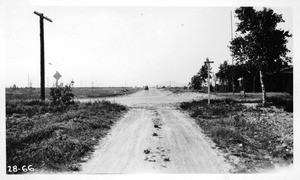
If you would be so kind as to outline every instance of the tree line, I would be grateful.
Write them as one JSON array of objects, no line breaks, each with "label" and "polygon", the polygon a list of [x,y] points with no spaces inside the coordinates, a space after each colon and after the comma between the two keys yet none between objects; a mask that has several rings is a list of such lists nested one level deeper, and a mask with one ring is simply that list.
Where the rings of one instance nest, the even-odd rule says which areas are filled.
[{"label": "tree line", "polygon": [[[215,81],[218,81],[220,85],[219,90],[226,91],[233,91],[231,86],[234,82],[235,87],[240,87],[235,90],[249,90],[254,92],[258,91],[262,91],[262,104],[264,105],[266,102],[265,76],[276,73],[289,65],[292,61],[291,57],[287,56],[287,53],[291,51],[287,47],[288,38],[292,37],[292,34],[288,31],[277,28],[278,23],[285,22],[280,14],[275,13],[272,9],[264,7],[262,10],[256,10],[252,7],[240,7],[235,10],[235,15],[239,21],[237,24],[236,35],[230,42],[229,48],[235,64],[228,64],[226,60],[219,66],[219,70],[215,75]],[[190,87],[196,89],[202,89],[202,84],[206,82],[208,69],[205,63],[200,69],[198,73],[191,78]]]}]

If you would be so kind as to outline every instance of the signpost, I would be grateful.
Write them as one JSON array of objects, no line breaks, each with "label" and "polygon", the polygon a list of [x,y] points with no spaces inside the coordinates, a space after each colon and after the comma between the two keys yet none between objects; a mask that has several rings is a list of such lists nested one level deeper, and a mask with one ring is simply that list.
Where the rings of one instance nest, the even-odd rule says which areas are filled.
[{"label": "signpost", "polygon": [[205,63],[207,64],[208,70],[208,104],[210,104],[210,63],[215,63],[213,61],[209,61],[208,57],[207,59],[206,57],[206,62]]},{"label": "signpost", "polygon": [[40,45],[41,63],[40,61],[41,67],[41,100],[45,100],[45,73],[44,56],[44,27],[43,20],[45,19],[50,22],[52,22],[52,20],[47,17],[44,16],[43,13],[41,13],[34,11],[34,14],[38,15],[40,18]]},{"label": "signpost", "polygon": [[56,80],[56,87],[58,87],[58,81],[62,76],[57,70],[56,72],[53,76]]}]

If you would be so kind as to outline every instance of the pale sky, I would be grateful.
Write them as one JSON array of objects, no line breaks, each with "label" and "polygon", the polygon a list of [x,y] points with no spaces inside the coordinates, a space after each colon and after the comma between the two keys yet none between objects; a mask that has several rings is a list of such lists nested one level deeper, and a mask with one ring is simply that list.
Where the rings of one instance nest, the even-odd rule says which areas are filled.
[{"label": "pale sky", "polygon": [[[62,76],[61,82],[68,83],[73,79],[76,86],[91,86],[93,81],[93,86],[125,86],[133,86],[154,85],[169,81],[181,83],[187,85],[193,75],[197,73],[207,57],[214,62],[213,66],[213,72],[217,72],[220,64],[225,60],[231,61],[230,51],[228,47],[231,36],[230,27],[230,11],[234,11],[235,7],[128,7],[54,6],[12,6],[6,9],[4,25],[5,25],[5,84],[8,88],[14,84],[20,87],[28,86],[28,75],[34,87],[40,87],[40,51],[39,28],[39,17],[32,12],[37,11],[52,19],[53,23],[45,21],[44,25],[45,31],[45,84],[51,86],[54,81],[53,75],[57,70]],[[271,7],[277,14],[282,14],[285,22],[278,27],[290,31],[293,35],[292,15],[292,8],[277,8]],[[288,48],[292,51],[292,38],[289,38]],[[233,17],[234,25],[237,19]]]}]

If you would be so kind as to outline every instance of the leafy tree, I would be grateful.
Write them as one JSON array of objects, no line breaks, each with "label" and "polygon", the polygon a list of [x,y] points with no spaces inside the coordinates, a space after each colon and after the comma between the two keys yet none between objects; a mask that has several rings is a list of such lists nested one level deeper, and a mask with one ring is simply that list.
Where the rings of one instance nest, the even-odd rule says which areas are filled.
[{"label": "leafy tree", "polygon": [[273,73],[281,69],[282,67],[287,66],[287,62],[291,62],[291,58],[287,57],[287,54],[289,51],[286,46],[287,40],[288,37],[292,37],[289,31],[285,31],[277,28],[278,23],[284,22],[281,15],[274,13],[272,9],[264,8],[260,11],[255,10],[253,7],[242,7],[235,10],[236,15],[240,21],[237,25],[237,32],[240,35],[231,41],[230,49],[234,57],[238,63],[247,64],[247,63],[257,67],[260,76],[260,80],[262,92],[262,104],[265,105],[266,101],[266,93],[264,83],[264,74],[269,73]]},{"label": "leafy tree", "polygon": [[[224,61],[223,64],[220,64],[219,69],[220,70],[216,73],[216,77],[220,80],[221,85],[222,85],[224,91],[224,85],[229,85],[230,79],[232,77],[232,73],[231,69],[232,69],[230,65],[228,65],[227,61]],[[227,91],[226,89],[225,91]]]},{"label": "leafy tree", "polygon": [[[191,78],[190,87],[194,88],[195,89],[201,89],[203,81],[205,84],[207,77],[208,79],[208,72],[207,74],[208,67],[206,63],[204,63],[204,64],[200,69],[198,73]],[[211,67],[210,70],[212,69]],[[210,77],[211,79],[211,76]]]},{"label": "leafy tree", "polygon": [[[198,74],[203,82],[206,82],[206,80],[208,77],[208,66],[205,62],[204,64],[199,71]],[[210,66],[210,72],[212,68]],[[211,76],[210,77],[211,79]]]},{"label": "leafy tree", "polygon": [[201,77],[200,77],[198,73],[197,75],[195,75],[191,78],[191,82],[189,83],[190,87],[197,90],[201,89],[202,81]]}]

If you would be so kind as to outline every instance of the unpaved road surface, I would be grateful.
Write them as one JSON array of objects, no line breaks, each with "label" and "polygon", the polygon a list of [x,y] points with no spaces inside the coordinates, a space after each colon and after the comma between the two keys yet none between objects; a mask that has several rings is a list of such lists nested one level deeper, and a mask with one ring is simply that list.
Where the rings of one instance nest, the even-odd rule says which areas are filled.
[{"label": "unpaved road surface", "polygon": [[108,136],[102,140],[89,161],[82,164],[82,170],[80,173],[158,173],[225,173],[230,171],[231,167],[225,160],[220,152],[216,150],[213,143],[202,133],[200,128],[195,123],[188,115],[177,110],[176,105],[179,102],[205,98],[206,94],[186,93],[178,95],[160,90],[156,89],[151,89],[148,91],[141,91],[125,97],[113,98],[106,99],[130,106],[130,110],[122,119],[117,122],[111,130]]}]

